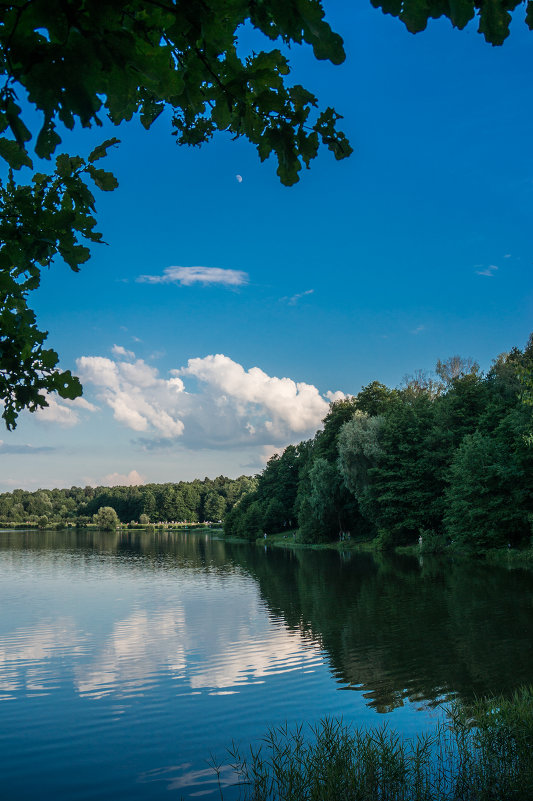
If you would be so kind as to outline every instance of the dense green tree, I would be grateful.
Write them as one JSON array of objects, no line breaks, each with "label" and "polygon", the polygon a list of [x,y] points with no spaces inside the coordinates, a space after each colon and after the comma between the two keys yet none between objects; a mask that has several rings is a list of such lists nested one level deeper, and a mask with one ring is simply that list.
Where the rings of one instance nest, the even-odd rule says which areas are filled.
[{"label": "dense green tree", "polygon": [[220,494],[214,491],[211,491],[207,493],[204,504],[204,520],[217,521],[221,520],[224,516],[226,505],[225,498]]},{"label": "dense green tree", "polygon": [[280,532],[286,528],[288,524],[286,509],[284,505],[280,499],[274,496],[268,503],[265,508],[263,519],[263,525],[264,529],[268,534]]},{"label": "dense green tree", "polygon": [[[220,478],[215,482],[209,479],[187,483],[125,487],[76,488],[30,491],[20,490],[0,494],[0,520],[14,522],[45,513],[51,522],[84,518],[88,520],[103,506],[113,507],[121,520],[138,520],[142,514],[153,520],[198,520],[202,518],[205,501],[209,495],[219,511],[232,508],[242,495],[255,485],[255,480],[242,476],[237,479]],[[172,501],[169,508],[171,514],[168,518],[164,511],[170,497]],[[181,505],[183,516],[176,516]],[[151,511],[150,516],[145,512],[148,507]]]},{"label": "dense green tree", "polygon": [[103,529],[110,530],[116,529],[120,521],[114,508],[108,506],[104,506],[99,509],[96,515],[96,522],[99,527]]},{"label": "dense green tree", "polygon": [[29,497],[26,509],[29,515],[49,515],[52,511],[52,503],[49,494],[45,491],[40,490]]},{"label": "dense green tree", "polygon": [[331,403],[329,411],[323,421],[323,427],[305,447],[302,451],[298,490],[295,506],[298,513],[298,522],[302,538],[312,542],[329,541],[337,538],[343,530],[353,530],[358,516],[357,503],[353,495],[347,489],[337,465],[338,453],[338,437],[344,423],[351,419],[357,408],[357,400],[353,397],[349,397]]},{"label": "dense green tree", "polygon": [[338,468],[346,487],[357,499],[361,513],[368,518],[372,519],[371,503],[369,499],[369,491],[370,483],[369,470],[376,467],[383,452],[379,443],[380,434],[383,424],[383,416],[372,417],[360,411],[356,411],[352,418],[343,425],[339,433],[338,442]]},{"label": "dense green tree", "polygon": [[154,520],[156,516],[156,502],[154,493],[149,489],[145,489],[142,494],[142,513],[146,515],[150,520]]},{"label": "dense green tree", "polygon": [[249,505],[243,517],[240,527],[240,535],[245,537],[247,539],[253,541],[262,535],[264,530],[264,513],[260,501],[254,500]]},{"label": "dense green tree", "polygon": [[436,468],[434,455],[428,442],[434,423],[434,405],[429,393],[414,394],[407,390],[401,403],[397,404],[384,415],[379,444],[382,452],[376,466],[369,469],[370,482],[367,508],[372,508],[373,522],[391,535],[395,544],[414,539],[421,530],[439,529],[441,525],[443,480]]},{"label": "dense green tree", "polygon": [[476,549],[501,546],[508,543],[515,545],[528,540],[531,533],[529,521],[533,508],[533,456],[525,444],[522,435],[525,428],[525,414],[520,410],[513,410],[500,425],[492,437],[478,431],[464,438],[455,455],[451,466],[449,486],[446,491],[446,505],[445,522],[448,535],[453,540]]},{"label": "dense green tree", "polygon": [[306,490],[306,495],[300,507],[298,520],[303,538],[309,542],[319,542],[337,539],[343,528],[341,505],[339,496],[342,491],[342,482],[335,462],[329,462],[321,456],[313,459],[307,475]]},{"label": "dense green tree", "polygon": [[398,390],[388,388],[383,384],[377,381],[373,381],[361,389],[356,398],[356,409],[369,416],[375,416],[383,414],[390,404],[396,401],[399,396]]},{"label": "dense green tree", "polygon": [[323,429],[316,434],[313,452],[315,458],[323,458],[330,462],[335,462],[338,456],[337,445],[337,440],[339,432],[343,424],[351,418],[358,407],[356,397],[348,397],[331,403],[328,413],[323,421]]}]

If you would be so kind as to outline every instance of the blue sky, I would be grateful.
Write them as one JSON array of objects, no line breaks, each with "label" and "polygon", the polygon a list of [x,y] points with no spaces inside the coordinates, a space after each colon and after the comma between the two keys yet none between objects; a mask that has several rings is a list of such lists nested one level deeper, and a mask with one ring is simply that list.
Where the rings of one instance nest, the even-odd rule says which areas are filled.
[{"label": "blue sky", "polygon": [[[64,139],[65,150],[85,154],[106,136],[117,135],[123,142],[106,161],[119,178],[119,190],[97,196],[98,224],[108,245],[93,248],[93,257],[76,276],[58,262],[45,275],[32,300],[40,322],[66,366],[84,378],[84,404],[53,404],[45,415],[21,415],[16,432],[0,432],[0,490],[140,481],[166,481],[257,472],[273,450],[313,434],[327,410],[331,393],[355,393],[374,378],[394,387],[407,375],[456,353],[477,359],[485,370],[498,353],[524,344],[533,326],[531,222],[533,189],[531,82],[533,37],[517,14],[510,37],[500,49],[486,44],[473,25],[461,33],[441,19],[416,37],[366,2],[325,1],[328,20],[344,36],[347,60],[339,67],[315,61],[308,47],[291,49],[292,79],[317,93],[322,106],[333,105],[344,117],[342,125],[355,150],[351,158],[338,163],[325,150],[293,188],[281,187],[272,161],[261,164],[252,145],[220,135],[201,149],[178,148],[170,134],[169,118],[161,117],[148,133],[136,122],[113,129],[76,131]],[[209,268],[202,283],[189,268]]]}]

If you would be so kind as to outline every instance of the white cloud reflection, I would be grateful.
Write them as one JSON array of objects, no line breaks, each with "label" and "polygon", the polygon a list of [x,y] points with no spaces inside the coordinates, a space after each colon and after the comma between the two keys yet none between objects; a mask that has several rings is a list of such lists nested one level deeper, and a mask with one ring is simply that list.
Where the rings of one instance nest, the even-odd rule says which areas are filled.
[{"label": "white cloud reflection", "polygon": [[200,594],[192,581],[187,581],[181,598],[173,598],[171,604],[155,609],[137,609],[114,623],[110,632],[101,639],[77,624],[72,617],[41,621],[34,627],[18,628],[0,638],[0,699],[15,698],[29,693],[52,694],[56,686],[65,681],[64,670],[54,666],[54,660],[71,661],[73,686],[79,695],[96,699],[108,696],[124,699],[147,692],[166,677],[175,680],[176,694],[206,692],[213,695],[239,692],[243,686],[265,682],[270,676],[315,666],[323,662],[319,645],[297,631],[289,631],[281,621],[272,622],[255,592],[247,590],[245,604],[241,593],[229,592],[227,582],[211,578],[209,585],[203,585]]}]

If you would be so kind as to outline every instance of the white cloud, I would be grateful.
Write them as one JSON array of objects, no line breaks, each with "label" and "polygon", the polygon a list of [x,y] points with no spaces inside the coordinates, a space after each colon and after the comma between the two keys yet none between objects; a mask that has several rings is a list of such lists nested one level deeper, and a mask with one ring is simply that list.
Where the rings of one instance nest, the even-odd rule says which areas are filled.
[{"label": "white cloud", "polygon": [[487,268],[476,270],[476,274],[483,276],[489,277],[493,277],[494,273],[498,270],[498,266],[494,265],[489,265]]},{"label": "white cloud", "polygon": [[67,399],[57,399],[56,395],[50,393],[46,393],[46,398],[48,406],[36,411],[35,414],[37,420],[48,423],[55,423],[64,427],[72,427],[76,425],[80,422],[80,417],[79,413],[81,410],[93,412],[98,408],[82,397],[77,398],[73,400]]},{"label": "white cloud", "polygon": [[146,483],[145,477],[140,474],[136,470],[132,470],[127,474],[122,474],[115,472],[104,476],[101,485],[110,486],[138,486]]},{"label": "white cloud", "polygon": [[246,406],[251,405],[258,407],[272,419],[265,422],[272,431],[298,433],[307,431],[317,425],[328,410],[328,403],[320,394],[316,387],[302,382],[298,383],[289,378],[271,377],[256,366],[247,371],[239,364],[222,354],[217,354],[201,358],[193,358],[188,361],[188,366],[180,371],[181,375],[195,377],[219,394],[221,399],[231,398],[238,409],[244,410]]},{"label": "white cloud", "polygon": [[411,331],[412,334],[416,335],[420,333],[425,330],[426,327],[425,326],[421,324]]},{"label": "white cloud", "polygon": [[341,400],[343,400],[347,396],[341,391],[332,392],[334,391],[328,391],[325,393],[325,397],[331,402],[335,402]]},{"label": "white cloud", "polygon": [[310,295],[314,293],[314,289],[311,289],[298,293],[292,296],[287,296],[280,298],[280,302],[286,302],[290,305],[296,305],[299,300],[304,297]]},{"label": "white cloud", "polygon": [[[313,433],[329,410],[329,401],[345,397],[342,392],[329,392],[323,397],[315,386],[287,378],[272,377],[256,366],[248,370],[222,353],[189,360],[185,367],[170,371],[170,378],[161,378],[156,368],[139,359],[133,363],[88,356],[78,359],[78,369],[84,382],[95,386],[100,397],[111,409],[118,422],[146,437],[143,441],[148,447],[179,438],[188,448],[255,446],[280,446]],[[194,392],[187,391],[185,385],[188,379],[195,379],[196,387]]]},{"label": "white cloud", "polygon": [[183,432],[183,423],[175,416],[179,406],[176,396],[183,391],[183,381],[177,377],[166,381],[159,378],[157,370],[139,359],[135,363],[123,362],[118,363],[104,357],[82,357],[77,360],[78,369],[84,382],[92,383],[98,387],[100,396],[113,411],[115,419],[133,430],[140,432],[154,430],[162,437],[180,437]]},{"label": "white cloud", "polygon": [[199,283],[205,286],[215,284],[226,286],[240,286],[248,283],[248,274],[243,271],[230,269],[214,268],[200,266],[190,267],[172,266],[164,270],[163,275],[142,275],[137,278],[138,282],[154,284],[163,283],[163,284],[170,283],[178,284],[182,286],[190,286],[194,284]]},{"label": "white cloud", "polygon": [[132,359],[135,358],[135,353],[131,351],[127,350],[122,346],[114,344],[111,351],[115,356],[121,356],[128,359]]}]

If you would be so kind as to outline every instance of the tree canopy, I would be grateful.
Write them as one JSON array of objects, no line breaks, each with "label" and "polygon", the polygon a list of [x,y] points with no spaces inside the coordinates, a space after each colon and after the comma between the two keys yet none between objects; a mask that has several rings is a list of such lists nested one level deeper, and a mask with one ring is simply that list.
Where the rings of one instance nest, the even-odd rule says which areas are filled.
[{"label": "tree canopy", "polygon": [[[34,172],[29,185],[17,184],[13,174],[23,168],[34,170],[34,159],[51,160],[60,144],[63,128],[102,126],[104,117],[116,125],[137,116],[147,129],[166,108],[178,145],[200,146],[220,131],[248,139],[256,148],[261,162],[273,155],[282,184],[297,183],[302,166],[309,167],[322,145],[342,160],[353,151],[344,133],[338,129],[339,113],[331,107],[320,109],[315,95],[300,84],[290,83],[290,62],[280,47],[304,43],[312,47],[315,58],[340,64],[346,59],[341,36],[328,25],[322,0],[153,0],[149,2],[108,0],[20,0],[0,4],[0,156],[10,169],[7,181],[0,183],[0,399],[7,428],[14,428],[19,411],[47,406],[46,393],[54,391],[69,399],[81,395],[80,382],[67,371],[59,371],[56,351],[42,347],[48,333],[39,330],[26,298],[39,285],[41,269],[60,256],[75,272],[91,255],[86,245],[103,241],[95,229],[95,199],[90,185],[107,192],[118,186],[114,175],[94,165],[118,139],[107,140],[86,158],[59,153],[51,170]],[[481,34],[493,45],[501,44],[508,34],[511,14],[521,0],[370,0],[374,6],[400,18],[412,33],[425,29],[428,19],[445,15],[460,29],[477,15]],[[242,55],[238,47],[238,34],[248,25],[278,46]],[[533,28],[533,0],[526,6],[526,23]]]},{"label": "tree canopy", "polygon": [[[394,391],[375,381],[363,388],[357,396],[332,403],[321,429],[312,440],[288,447],[284,453],[270,460],[251,492],[244,496],[225,519],[225,533],[255,539],[259,530],[270,534],[296,529],[295,536],[302,542],[326,542],[349,536],[363,541],[374,540],[381,548],[415,542],[421,537],[424,551],[439,551],[451,544],[476,551],[508,544],[524,547],[531,539],[533,516],[533,451],[531,447],[532,412],[522,376],[531,373],[533,365],[533,334],[522,352],[516,348],[498,357],[484,375],[475,361],[454,356],[437,364],[437,375],[424,383]],[[279,480],[283,464],[292,466],[291,492],[285,492],[285,482]],[[274,518],[269,507],[275,502],[278,512]],[[253,524],[247,513],[253,508]],[[440,385],[437,377],[447,379]]]}]

